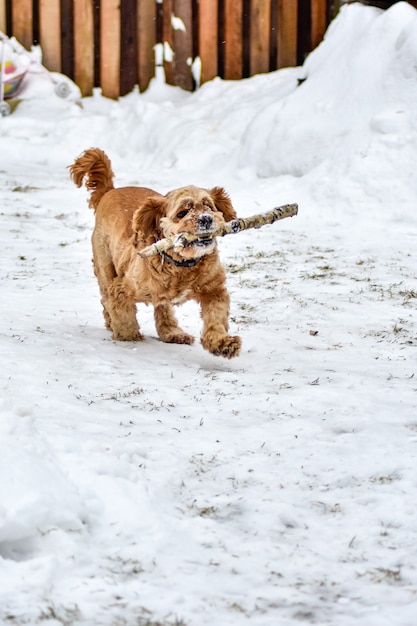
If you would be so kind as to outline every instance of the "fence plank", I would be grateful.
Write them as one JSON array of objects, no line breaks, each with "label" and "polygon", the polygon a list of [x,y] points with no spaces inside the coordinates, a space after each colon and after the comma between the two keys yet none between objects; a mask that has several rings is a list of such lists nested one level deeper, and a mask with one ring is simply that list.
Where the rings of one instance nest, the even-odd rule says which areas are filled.
[{"label": "fence plank", "polygon": [[[175,85],[175,81],[174,50],[174,40],[171,20],[174,12],[174,0],[163,0],[162,32],[162,35],[164,47],[164,68],[166,81],[168,84]],[[172,50],[172,59],[170,56]]]},{"label": "fence plank", "polygon": [[298,19],[298,0],[278,0],[278,17],[277,32],[278,42],[277,51],[277,68],[293,66],[297,65],[297,41]]},{"label": "fence plank", "polygon": [[61,45],[61,72],[71,78],[74,79],[74,9],[74,0],[61,0],[60,3],[61,10],[60,11]]},{"label": "fence plank", "polygon": [[217,76],[218,72],[218,7],[217,0],[200,0],[199,5],[199,26],[198,30],[199,46],[199,53],[201,60],[201,83],[206,82]]},{"label": "fence plank", "polygon": [[193,82],[190,64],[193,56],[193,47],[192,28],[193,24],[192,7],[190,0],[174,0],[174,17],[179,18],[181,22],[175,21],[172,25],[173,30],[174,52],[174,58],[175,84],[187,90],[192,90],[193,86]]},{"label": "fence plank", "polygon": [[301,66],[304,62],[307,55],[312,50],[311,41],[311,4],[312,0],[298,0],[298,12],[297,35],[297,64]]},{"label": "fence plank", "polygon": [[140,0],[124,0],[120,3],[121,37],[120,83],[120,95],[124,95],[130,92],[137,83],[137,13],[137,6]]},{"label": "fence plank", "polygon": [[93,7],[94,0],[74,0],[73,10],[74,12],[74,78],[81,90],[82,96],[91,96],[94,85],[94,5]]},{"label": "fence plank", "polygon": [[311,46],[313,50],[322,41],[324,34],[326,30],[327,22],[327,0],[311,0]]},{"label": "fence plank", "polygon": [[40,0],[39,5],[39,25],[40,41],[43,57],[43,64],[51,71],[55,71],[59,72],[61,69],[61,50],[60,5],[60,0]]},{"label": "fence plank", "polygon": [[32,0],[13,0],[12,23],[12,30],[13,34],[24,47],[28,49],[32,46],[33,40],[33,11]]},{"label": "fence plank", "polygon": [[138,1],[137,18],[138,24],[137,28],[138,38],[138,82],[141,93],[146,90],[150,81],[154,76],[155,72],[154,47],[156,43],[157,13],[157,7],[155,2],[150,2]]},{"label": "fence plank", "polygon": [[6,33],[7,28],[6,15],[6,0],[0,0],[0,31],[4,33]]},{"label": "fence plank", "polygon": [[224,13],[224,79],[238,79],[242,78],[243,70],[242,66],[243,44],[243,7],[242,0],[225,0]]},{"label": "fence plank", "polygon": [[250,74],[264,73],[269,71],[269,50],[271,30],[270,16],[271,14],[271,0],[252,0],[251,7],[250,34]]},{"label": "fence plank", "polygon": [[103,95],[107,97],[117,99],[120,94],[120,63],[121,55],[120,48],[121,44],[120,29],[120,0],[101,0],[100,23],[100,81]]}]

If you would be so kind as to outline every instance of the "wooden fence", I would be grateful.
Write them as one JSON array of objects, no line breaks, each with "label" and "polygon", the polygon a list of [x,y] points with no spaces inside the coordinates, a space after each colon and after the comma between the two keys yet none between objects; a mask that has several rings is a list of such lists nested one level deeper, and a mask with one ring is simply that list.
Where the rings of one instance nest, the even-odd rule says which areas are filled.
[{"label": "wooden fence", "polygon": [[160,43],[164,52],[163,61],[167,82],[191,90],[197,86],[191,64],[198,56],[201,61],[201,84],[217,76],[229,79],[237,79],[302,62],[306,54],[320,42],[331,17],[330,13],[335,1],[326,0],[0,0],[0,30],[17,38],[26,48],[39,42],[43,51],[43,62],[48,69],[61,72],[73,78],[85,95],[90,95],[94,86],[100,86],[105,96],[116,98],[129,92],[136,84],[144,92],[155,72],[155,44]]}]

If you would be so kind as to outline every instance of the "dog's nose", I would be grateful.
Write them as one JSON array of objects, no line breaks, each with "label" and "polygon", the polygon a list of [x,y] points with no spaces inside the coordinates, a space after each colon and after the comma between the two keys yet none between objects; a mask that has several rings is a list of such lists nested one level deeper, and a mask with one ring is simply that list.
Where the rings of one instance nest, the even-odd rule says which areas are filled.
[{"label": "dog's nose", "polygon": [[209,230],[212,226],[213,222],[213,218],[211,215],[207,214],[202,214],[198,216],[198,226],[203,230]]}]

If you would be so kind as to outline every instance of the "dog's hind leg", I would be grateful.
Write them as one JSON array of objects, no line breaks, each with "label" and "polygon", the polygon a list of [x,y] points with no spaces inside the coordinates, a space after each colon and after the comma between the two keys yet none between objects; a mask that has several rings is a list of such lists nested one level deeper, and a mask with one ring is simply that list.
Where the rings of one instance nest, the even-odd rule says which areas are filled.
[{"label": "dog's hind leg", "polygon": [[113,339],[121,341],[140,341],[144,338],[140,331],[136,316],[136,305],[133,292],[124,278],[115,278],[109,288],[108,298],[105,306],[109,315],[111,326],[113,333]]},{"label": "dog's hind leg", "polygon": [[100,231],[95,229],[92,236],[94,272],[98,281],[103,309],[103,314],[106,327],[113,332],[113,339],[123,341],[139,341],[143,339],[136,318],[136,306],[133,292],[125,278],[119,278],[110,252]]},{"label": "dog's hind leg", "polygon": [[109,310],[109,290],[112,283],[117,276],[117,273],[109,251],[106,245],[103,245],[103,241],[99,232],[95,229],[92,236],[93,258],[93,269],[98,282],[101,298],[101,302],[103,309],[103,314],[106,328],[113,331]]},{"label": "dog's hind leg", "polygon": [[194,337],[191,335],[185,332],[179,327],[172,304],[168,301],[162,301],[154,305],[154,315],[155,323],[159,338],[163,341],[167,343],[187,344],[189,345],[194,342]]},{"label": "dog's hind leg", "polygon": [[112,331],[111,317],[110,317],[108,301],[109,301],[109,287],[117,275],[114,265],[110,258],[104,255],[101,250],[101,255],[98,255],[96,251],[96,247],[93,247],[93,269],[98,282],[101,298],[101,302],[103,309],[103,314],[106,328]]},{"label": "dog's hind leg", "polygon": [[[103,309],[103,314],[105,322],[105,325],[108,330],[112,330],[111,319],[108,309],[108,301],[109,297],[108,292],[108,287],[109,281],[104,278],[94,262],[94,272],[96,277],[98,281],[101,298],[101,302]],[[115,272],[112,273],[114,274],[110,276],[110,281],[114,280]]]}]

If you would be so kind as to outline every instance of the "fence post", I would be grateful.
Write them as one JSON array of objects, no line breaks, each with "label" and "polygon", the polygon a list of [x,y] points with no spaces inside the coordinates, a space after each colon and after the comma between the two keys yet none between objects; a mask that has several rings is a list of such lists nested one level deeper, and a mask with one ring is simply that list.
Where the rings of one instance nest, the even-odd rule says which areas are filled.
[{"label": "fence post", "polygon": [[224,13],[224,79],[238,79],[242,78],[243,72],[243,8],[242,0],[225,0]]},{"label": "fence post", "polygon": [[103,95],[107,97],[117,99],[120,94],[120,61],[121,57],[120,14],[120,0],[101,0],[100,7],[100,81]]},{"label": "fence post", "polygon": [[142,0],[138,0],[137,15],[138,57],[138,82],[141,93],[146,90],[150,81],[155,76],[155,56],[154,47],[156,43],[156,25],[157,11],[156,2],[151,2]]},{"label": "fence post", "polygon": [[6,0],[0,0],[0,31],[4,33],[6,33]]},{"label": "fence post", "polygon": [[[188,60],[192,60],[193,52],[193,35],[192,31],[193,25],[192,8],[192,4],[190,0],[164,0],[163,5],[163,18],[162,33],[164,48],[164,66],[166,83],[178,86],[192,91],[193,85],[191,70]],[[172,56],[169,56],[167,46],[172,50]]]},{"label": "fence post", "polygon": [[269,52],[271,29],[270,17],[271,13],[271,0],[252,0],[250,18],[250,75],[269,72]]},{"label": "fence post", "polygon": [[319,45],[323,38],[324,34],[326,30],[327,22],[327,0],[312,0],[311,15],[311,48],[313,49]]},{"label": "fence post", "polygon": [[120,96],[127,95],[138,83],[138,69],[137,64],[138,60],[137,47],[137,12],[138,0],[123,0],[120,4],[121,47],[120,52],[121,56],[120,65]]},{"label": "fence post", "polygon": [[74,31],[74,78],[80,89],[83,96],[91,96],[93,91],[94,83],[94,9],[93,4],[94,0],[74,0],[73,9]]},{"label": "fence post", "polygon": [[191,70],[191,64],[193,60],[193,41],[192,30],[193,26],[192,5],[190,0],[174,0],[174,12],[173,17],[182,21],[174,21],[171,25],[173,32],[173,39],[174,59],[173,59],[175,79],[175,84],[187,90],[192,90],[193,86],[193,82]]},{"label": "fence post", "polygon": [[166,82],[171,85],[175,85],[174,57],[170,58],[168,54],[168,49],[170,49],[174,55],[174,48],[173,33],[171,24],[171,20],[173,13],[174,0],[163,0],[162,6],[163,10],[162,21],[162,40],[164,48],[164,69]]},{"label": "fence post", "polygon": [[297,66],[297,47],[298,7],[298,0],[278,0],[278,14],[277,35],[278,39],[277,46],[277,68],[293,66]]},{"label": "fence post", "polygon": [[61,33],[60,10],[60,0],[40,0],[39,5],[39,24],[40,42],[43,56],[42,63],[51,71],[61,72]]},{"label": "fence post", "polygon": [[200,0],[199,5],[199,29],[198,33],[199,43],[199,53],[201,60],[201,84],[210,80],[218,75],[218,7],[217,0]]},{"label": "fence post", "polygon": [[13,0],[12,23],[12,33],[25,48],[30,49],[33,43],[33,11],[32,0]]}]

